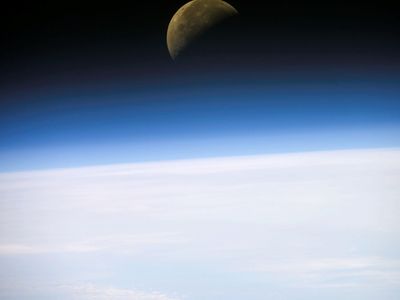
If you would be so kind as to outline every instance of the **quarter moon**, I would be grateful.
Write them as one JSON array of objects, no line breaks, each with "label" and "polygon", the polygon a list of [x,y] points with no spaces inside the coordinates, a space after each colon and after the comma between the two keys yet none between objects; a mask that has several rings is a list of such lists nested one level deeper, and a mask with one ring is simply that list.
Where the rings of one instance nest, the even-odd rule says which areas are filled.
[{"label": "quarter moon", "polygon": [[193,0],[182,6],[175,14],[170,21],[167,32],[167,45],[171,58],[175,60],[178,56],[186,47],[189,44],[200,35],[213,26],[227,18],[237,15],[238,13],[236,9],[228,3],[221,0]]}]

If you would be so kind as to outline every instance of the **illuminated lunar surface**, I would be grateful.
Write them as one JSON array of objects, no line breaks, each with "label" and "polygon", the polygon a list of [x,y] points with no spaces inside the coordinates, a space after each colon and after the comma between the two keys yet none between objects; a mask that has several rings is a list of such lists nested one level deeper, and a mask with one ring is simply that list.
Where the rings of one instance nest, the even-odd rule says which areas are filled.
[{"label": "illuminated lunar surface", "polygon": [[172,18],[169,25],[167,35],[167,44],[170,55],[174,59],[195,39],[201,34],[225,19],[238,14],[237,10],[229,4],[223,1],[217,0],[194,0],[181,7]]}]

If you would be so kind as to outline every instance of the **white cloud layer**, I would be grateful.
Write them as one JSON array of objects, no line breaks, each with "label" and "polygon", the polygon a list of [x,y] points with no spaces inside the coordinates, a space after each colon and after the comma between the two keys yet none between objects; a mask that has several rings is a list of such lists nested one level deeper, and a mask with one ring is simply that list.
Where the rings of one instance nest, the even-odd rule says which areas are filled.
[{"label": "white cloud layer", "polygon": [[80,284],[60,284],[34,285],[28,283],[23,286],[19,286],[15,285],[6,287],[8,290],[17,289],[19,290],[19,297],[30,297],[40,295],[44,291],[54,298],[65,297],[71,300],[178,300],[178,298],[165,295],[159,292],[153,291],[150,292],[123,288],[118,288],[107,286],[101,286],[88,283]]},{"label": "white cloud layer", "polygon": [[[264,278],[269,275],[285,286],[354,287],[388,286],[400,288],[400,244],[398,240],[400,233],[400,149],[386,149],[304,153],[175,161],[0,174],[0,264],[7,260],[8,272],[0,271],[0,279],[11,276],[16,281],[24,281],[30,276],[46,280],[46,275],[36,271],[29,273],[21,271],[22,265],[45,260],[56,255],[59,266],[56,276],[66,279],[75,277],[71,270],[64,271],[64,257],[101,258],[108,277],[116,273],[116,264],[122,262],[130,263],[149,262],[158,266],[174,265],[192,270],[202,264],[214,269]],[[165,299],[161,298],[141,298],[127,292],[125,299]],[[84,269],[89,273],[92,267],[86,260]],[[146,285],[152,280],[149,275],[141,284]],[[107,299],[89,295],[85,299]],[[90,285],[80,290],[91,291]]]},{"label": "white cloud layer", "polygon": [[146,292],[134,290],[117,288],[109,287],[101,287],[90,284],[86,284],[84,285],[69,285],[59,286],[58,290],[70,295],[70,299],[77,300],[176,300],[176,298],[172,298],[166,295],[162,294],[158,292]]}]

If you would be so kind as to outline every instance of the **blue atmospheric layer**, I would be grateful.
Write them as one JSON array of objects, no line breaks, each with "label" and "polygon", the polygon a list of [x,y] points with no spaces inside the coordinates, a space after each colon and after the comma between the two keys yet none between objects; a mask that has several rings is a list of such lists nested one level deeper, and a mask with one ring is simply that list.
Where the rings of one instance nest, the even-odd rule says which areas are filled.
[{"label": "blue atmospheric layer", "polygon": [[0,171],[33,169],[185,158],[301,151],[326,150],[349,148],[397,147],[400,143],[400,87],[397,76],[385,77],[374,76],[370,78],[342,78],[262,79],[256,78],[244,80],[221,81],[204,79],[193,82],[175,82],[105,87],[72,88],[67,85],[57,89],[35,89],[1,95],[4,104],[0,116]]}]

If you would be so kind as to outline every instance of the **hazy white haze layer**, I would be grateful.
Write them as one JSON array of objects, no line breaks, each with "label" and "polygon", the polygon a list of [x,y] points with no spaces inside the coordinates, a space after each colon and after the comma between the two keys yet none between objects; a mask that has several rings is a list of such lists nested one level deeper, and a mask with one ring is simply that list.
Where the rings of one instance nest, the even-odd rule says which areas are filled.
[{"label": "hazy white haze layer", "polygon": [[187,160],[0,174],[0,299],[27,299],[174,300],[237,300],[293,299],[394,300],[400,297],[400,149],[360,150]]}]

